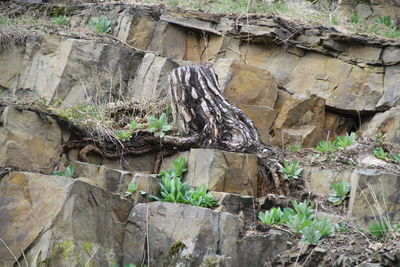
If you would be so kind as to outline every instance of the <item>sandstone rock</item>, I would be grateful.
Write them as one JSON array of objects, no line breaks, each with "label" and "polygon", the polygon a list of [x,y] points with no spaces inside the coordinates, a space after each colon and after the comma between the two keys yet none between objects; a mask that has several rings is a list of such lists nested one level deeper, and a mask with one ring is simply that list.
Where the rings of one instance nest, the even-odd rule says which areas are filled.
[{"label": "sandstone rock", "polygon": [[247,63],[251,65],[259,67],[267,70],[276,78],[280,85],[286,85],[291,79],[291,77],[295,68],[299,62],[301,57],[298,56],[291,53],[285,53],[281,47],[271,44],[266,45],[262,44],[253,44],[241,43],[239,51],[235,50],[234,54]]},{"label": "sandstone rock", "polygon": [[334,169],[328,169],[316,167],[308,167],[303,170],[302,176],[306,183],[306,188],[314,193],[326,195],[332,193],[331,185],[334,183],[337,183],[343,180],[349,183],[351,182],[351,178],[354,171],[351,169],[344,169],[340,170]]},{"label": "sandstone rock", "polygon": [[237,106],[252,120],[261,138],[261,141],[266,144],[272,144],[273,140],[270,134],[270,131],[273,125],[278,114],[278,112],[272,108],[268,106],[250,105],[238,104]]},{"label": "sandstone rock", "polygon": [[115,30],[117,33],[116,37],[121,40],[134,47],[139,49],[146,50],[150,44],[157,22],[152,18],[150,14],[136,14],[140,12],[131,12],[134,14],[127,14],[119,18],[118,21],[119,22]]},{"label": "sandstone rock", "polygon": [[367,4],[361,4],[363,3],[356,5],[356,14],[360,15],[363,19],[367,19],[371,17],[373,14],[371,6]]},{"label": "sandstone rock", "polygon": [[88,178],[94,182],[97,186],[102,188],[108,191],[116,193],[125,193],[128,184],[132,178],[133,174],[129,172],[115,169],[112,169],[97,165],[78,161],[74,161],[70,164],[76,167],[75,171],[76,177],[84,177]]},{"label": "sandstone rock", "polygon": [[7,64],[0,64],[0,86],[12,90],[16,88],[19,81],[19,76],[22,72],[24,67],[24,47],[20,46],[16,46],[0,50],[0,62],[7,62]]},{"label": "sandstone rock", "polygon": [[373,221],[381,215],[388,214],[389,217],[392,223],[396,223],[400,221],[400,213],[399,215],[400,205],[398,201],[400,194],[398,190],[400,184],[400,176],[395,174],[388,173],[380,170],[367,169],[363,170],[358,170],[357,175],[353,176],[351,186],[351,190],[349,206],[349,215],[353,218],[355,222],[360,224],[363,226],[367,226],[369,222]]},{"label": "sandstone rock", "polygon": [[150,174],[136,173],[131,180],[131,182],[135,182],[138,184],[137,195],[142,194],[141,192],[145,193],[147,199],[144,200],[148,200],[148,197],[152,195],[155,196],[159,195],[160,187],[160,179],[157,178],[157,175],[153,174],[152,175]]},{"label": "sandstone rock", "polygon": [[287,232],[271,229],[267,233],[263,234],[252,235],[244,238],[239,241],[239,253],[238,251],[239,257],[239,266],[261,266],[280,253],[291,248],[294,245],[292,237]]},{"label": "sandstone rock", "polygon": [[329,136],[329,140],[334,140],[336,136],[344,136],[352,130],[356,124],[355,125],[355,120],[349,117],[330,112],[325,112],[325,119],[324,128],[325,136]]},{"label": "sandstone rock", "polygon": [[397,47],[391,46],[389,46],[385,48],[383,52],[382,59],[385,64],[397,64],[399,61],[400,63],[400,49]]},{"label": "sandstone rock", "polygon": [[180,65],[171,60],[166,58],[157,56],[152,53],[147,53],[144,57],[140,66],[136,74],[134,79],[130,83],[129,88],[132,93],[132,96],[136,99],[159,99],[167,97],[168,93],[168,74],[174,69]]},{"label": "sandstone rock", "polygon": [[147,154],[139,155],[128,155],[119,159],[104,159],[101,164],[105,167],[116,169],[121,169],[126,170],[132,172],[144,172],[148,173],[152,172],[155,163],[156,157],[156,153],[145,153]]},{"label": "sandstone rock", "polygon": [[307,97],[303,95],[292,95],[283,91],[279,91],[279,98],[277,102],[276,108],[279,113],[274,124],[273,129],[275,143],[287,147],[294,144],[303,147],[314,147],[324,136],[324,130],[323,132],[324,123],[325,101],[321,98],[314,95]]},{"label": "sandstone rock", "polygon": [[[69,178],[56,176],[48,176],[39,174],[22,172],[13,172],[0,179],[0,237],[7,245],[18,259],[22,254],[40,234],[44,230],[51,225],[52,222],[62,208],[73,180]],[[0,266],[14,266],[14,260],[11,254],[4,246],[0,246]]]},{"label": "sandstone rock", "polygon": [[380,58],[382,51],[382,49],[378,47],[367,46],[355,45],[351,45],[346,51],[349,56],[358,59],[356,60],[360,60],[368,62],[378,62]]},{"label": "sandstone rock", "polygon": [[135,72],[140,62],[142,55],[129,49],[117,46],[97,43],[93,41],[69,39],[65,40],[60,40],[54,37],[47,37],[38,42],[27,42],[26,55],[28,62],[24,62],[26,68],[20,75],[20,84],[13,93],[18,93],[25,90],[32,91],[38,95],[52,101],[59,99],[64,100],[64,104],[75,104],[83,102],[87,99],[106,100],[110,100],[114,97],[118,99],[126,95],[126,85],[128,81]]},{"label": "sandstone rock", "polygon": [[263,69],[244,64],[240,64],[232,60],[219,60],[214,66],[215,71],[218,76],[221,89],[227,99],[235,104],[253,105],[257,105],[273,107],[277,97],[277,82],[273,76],[267,71]]},{"label": "sandstone rock", "polygon": [[[236,242],[239,236],[239,232],[242,224],[238,217],[225,213],[217,213],[208,209],[179,204],[160,202],[153,202],[146,204],[139,204],[135,206],[130,215],[127,223],[124,241],[124,263],[140,262],[144,259],[150,258],[149,266],[199,266],[207,260],[216,257],[225,264],[222,266],[237,266],[237,247]],[[149,255],[146,256],[146,241],[149,246],[148,249]]]},{"label": "sandstone rock", "polygon": [[177,26],[168,23],[164,21],[159,21],[153,36],[153,38],[149,47],[149,50],[158,52],[161,55],[168,58],[178,59],[183,60],[184,58],[184,53],[182,52],[186,50],[186,35],[184,30]]},{"label": "sandstone rock", "polygon": [[61,153],[62,136],[60,127],[56,121],[49,117],[42,118],[35,112],[25,110],[21,111],[10,107],[6,107],[1,117],[0,132],[0,167],[15,167],[19,169],[39,171],[50,173],[53,169]]},{"label": "sandstone rock", "polygon": [[231,193],[220,192],[210,191],[213,196],[218,199],[218,207],[215,211],[223,212],[227,212],[233,214],[242,214],[244,218],[249,218],[254,217],[255,201],[256,201],[253,197],[249,196],[245,196]]},{"label": "sandstone rock", "polygon": [[249,195],[255,195],[257,191],[257,178],[258,168],[256,155],[252,154],[235,153],[208,149],[191,149],[190,152],[188,162],[188,171],[185,180],[192,186],[197,187],[203,185],[203,184],[207,186],[208,190]]},{"label": "sandstone rock", "polygon": [[[102,166],[106,168],[113,169],[123,170],[131,172],[146,172],[150,173],[153,169],[156,158],[156,153],[148,153],[141,155],[127,155],[117,159],[104,158],[100,155],[95,153],[88,153],[88,163]],[[65,154],[70,161],[78,161],[80,160],[78,156],[79,151],[74,149]]]},{"label": "sandstone rock", "polygon": [[83,266],[89,264],[96,266],[112,266],[122,262],[123,256],[122,246],[124,237],[124,227],[132,206],[130,202],[122,199],[117,195],[111,193],[77,179],[69,188],[68,195],[60,212],[50,225],[43,229],[40,235],[31,245],[29,250],[26,254],[27,259],[31,266],[40,266],[46,264],[50,266]]},{"label": "sandstone rock", "polygon": [[395,107],[391,109],[382,113],[378,113],[370,120],[366,122],[362,125],[361,131],[363,135],[374,137],[380,133],[385,135],[385,141],[391,143],[400,144],[400,107]]},{"label": "sandstone rock", "polygon": [[385,79],[383,85],[384,83],[384,91],[383,95],[377,104],[377,109],[379,110],[386,109],[391,107],[398,106],[400,103],[400,87],[398,83],[398,81],[400,78],[400,65],[395,65],[397,66],[390,66],[385,68]]},{"label": "sandstone rock", "polygon": [[382,83],[384,75],[381,68],[362,68],[343,62],[343,61],[315,53],[307,53],[300,61],[294,70],[287,88],[290,91],[308,95],[315,94],[326,100],[326,105],[336,109],[354,113],[357,111],[372,111],[381,97],[384,91],[383,83]]}]

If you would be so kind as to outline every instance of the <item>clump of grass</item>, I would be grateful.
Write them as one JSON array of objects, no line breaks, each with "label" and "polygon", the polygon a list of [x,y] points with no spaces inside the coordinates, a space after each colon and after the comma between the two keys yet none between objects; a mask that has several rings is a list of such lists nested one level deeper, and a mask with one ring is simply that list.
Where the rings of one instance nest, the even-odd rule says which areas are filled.
[{"label": "clump of grass", "polygon": [[68,26],[70,25],[70,21],[66,18],[66,16],[61,15],[54,18],[54,23],[60,26]]},{"label": "clump of grass", "polygon": [[112,25],[111,21],[107,18],[106,17],[102,17],[100,18],[91,18],[88,23],[89,28],[93,31],[100,33],[108,34],[111,33],[112,29]]}]

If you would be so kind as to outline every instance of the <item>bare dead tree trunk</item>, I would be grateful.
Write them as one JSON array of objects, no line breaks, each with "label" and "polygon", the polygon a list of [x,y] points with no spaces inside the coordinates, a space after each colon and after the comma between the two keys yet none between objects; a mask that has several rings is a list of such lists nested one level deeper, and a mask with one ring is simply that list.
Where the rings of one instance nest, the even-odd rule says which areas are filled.
[{"label": "bare dead tree trunk", "polygon": [[211,67],[197,66],[176,68],[169,76],[171,101],[175,118],[180,124],[182,132],[190,135],[199,134],[205,137],[203,141],[202,147],[220,149],[235,152],[256,153],[261,146],[262,146],[259,135],[251,120],[242,111],[225,100],[221,93],[218,83],[216,75]]}]

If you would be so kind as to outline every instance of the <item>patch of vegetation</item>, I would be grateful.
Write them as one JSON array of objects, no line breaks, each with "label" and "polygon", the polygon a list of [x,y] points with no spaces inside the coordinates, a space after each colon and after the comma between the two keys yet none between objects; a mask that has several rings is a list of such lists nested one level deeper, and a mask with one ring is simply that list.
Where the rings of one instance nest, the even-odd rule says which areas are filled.
[{"label": "patch of vegetation", "polygon": [[115,131],[115,135],[119,140],[123,141],[127,141],[131,139],[132,137],[132,133],[128,131],[121,130],[117,130]]},{"label": "patch of vegetation", "polygon": [[127,125],[129,129],[133,131],[138,129],[142,129],[146,127],[142,124],[137,123],[135,120],[133,120]]},{"label": "patch of vegetation", "polygon": [[328,141],[320,141],[316,148],[317,151],[323,154],[328,153],[332,153],[336,151],[336,147],[335,146],[332,142]]},{"label": "patch of vegetation", "polygon": [[52,174],[54,175],[68,177],[73,177],[73,176],[75,172],[75,166],[73,165],[68,165],[64,172],[56,171],[55,170]]},{"label": "patch of vegetation", "polygon": [[396,153],[392,153],[390,157],[391,160],[395,162],[400,164],[400,154]]},{"label": "patch of vegetation", "polygon": [[210,193],[207,193],[207,188],[204,184],[196,189],[192,189],[187,182],[181,182],[184,173],[187,171],[186,166],[187,162],[185,158],[181,157],[173,162],[173,167],[165,171],[160,171],[161,182],[161,186],[160,193],[161,197],[154,196],[150,196],[150,198],[159,201],[179,203],[189,204],[195,206],[206,207],[208,208],[217,205],[217,199],[213,197]]},{"label": "patch of vegetation", "polygon": [[281,209],[282,208],[273,208],[268,211],[264,212],[259,212],[259,219],[265,224],[270,225],[279,224],[283,222],[282,217],[283,219],[283,213]]},{"label": "patch of vegetation", "polygon": [[207,193],[207,188],[204,184],[194,190],[192,189],[187,192],[185,196],[187,203],[193,206],[206,207],[211,207],[216,206],[218,202],[217,199],[212,196],[211,193]]},{"label": "patch of vegetation", "polygon": [[167,117],[166,113],[162,113],[162,114],[158,120],[155,116],[150,116],[148,117],[148,121],[149,123],[148,128],[150,132],[154,133],[155,136],[164,137],[167,132],[171,130],[172,130],[173,126],[169,124],[168,125]]},{"label": "patch of vegetation", "polygon": [[89,29],[93,31],[95,31],[99,33],[107,34],[111,33],[112,29],[112,24],[111,22],[108,18],[104,17],[99,17],[101,18],[91,18],[88,23]]},{"label": "patch of vegetation", "polygon": [[369,223],[368,228],[369,231],[371,235],[375,238],[379,240],[382,240],[388,238],[390,234],[394,234],[394,236],[397,236],[400,231],[400,222],[392,225],[388,217],[388,216],[383,215],[385,216],[380,217],[377,221]]},{"label": "patch of vegetation", "polygon": [[339,205],[347,198],[349,194],[351,189],[351,185],[347,182],[343,180],[342,179],[339,183],[331,185],[334,192],[335,193],[329,194],[329,196],[328,201],[332,202],[335,205]]},{"label": "patch of vegetation", "polygon": [[302,242],[311,245],[318,245],[321,241],[321,239],[331,235],[336,227],[326,218],[321,219],[314,217],[314,208],[305,201],[298,203],[296,200],[292,201],[293,208],[285,208],[283,211],[279,208],[274,208],[268,211],[259,213],[259,219],[265,224],[271,225],[278,224],[282,224],[288,226],[292,232],[302,235]]},{"label": "patch of vegetation", "polygon": [[279,170],[279,172],[283,173],[285,179],[297,179],[300,177],[301,173],[303,170],[304,169],[300,167],[299,162],[294,162],[288,163],[290,162],[284,162],[284,167]]},{"label": "patch of vegetation", "polygon": [[356,135],[353,131],[350,135],[342,136],[337,136],[333,142],[329,141],[320,141],[316,148],[317,151],[323,154],[328,153],[333,153],[337,151],[338,150],[344,150],[349,146],[355,143],[356,141]]},{"label": "patch of vegetation", "polygon": [[375,157],[377,157],[379,159],[386,160],[388,156],[388,155],[384,150],[382,147],[379,147],[375,149],[373,153]]},{"label": "patch of vegetation", "polygon": [[[59,109],[57,113],[57,115],[68,120],[75,120],[82,121],[89,118],[94,118],[101,121],[104,120],[105,115],[104,114],[99,108],[93,105],[81,104],[77,104],[77,105],[64,109]],[[47,106],[47,102],[45,105]]]},{"label": "patch of vegetation", "polygon": [[375,20],[376,23],[379,24],[383,25],[392,29],[394,29],[396,28],[396,24],[393,19],[389,16],[379,16],[381,17],[377,17]]},{"label": "patch of vegetation", "polygon": [[350,135],[344,136],[337,136],[333,143],[336,149],[339,150],[343,150],[349,146],[355,143],[356,141],[356,135],[353,131]]},{"label": "patch of vegetation", "polygon": [[292,152],[296,152],[301,148],[299,146],[293,145],[291,147],[290,145],[289,151]]},{"label": "patch of vegetation", "polygon": [[128,197],[135,193],[137,191],[138,187],[139,186],[137,182],[130,182],[128,186],[127,190],[124,195],[126,197]]},{"label": "patch of vegetation", "polygon": [[70,25],[70,21],[68,20],[66,16],[62,15],[58,16],[54,18],[54,23],[60,26],[68,26]]}]

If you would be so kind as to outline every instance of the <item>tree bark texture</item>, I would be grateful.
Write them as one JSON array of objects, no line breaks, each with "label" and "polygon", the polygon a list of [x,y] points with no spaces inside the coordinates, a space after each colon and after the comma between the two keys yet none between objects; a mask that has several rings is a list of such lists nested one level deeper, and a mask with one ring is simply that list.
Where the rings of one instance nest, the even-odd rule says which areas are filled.
[{"label": "tree bark texture", "polygon": [[188,67],[180,67],[172,71],[169,76],[171,101],[173,110],[174,118],[179,124],[181,131],[185,134],[191,135],[198,134],[204,137],[202,142],[201,147],[218,149],[235,152],[252,153],[256,153],[262,145],[260,141],[259,135],[251,120],[242,111],[225,100],[221,93],[218,83],[216,74],[211,67],[201,66],[192,66]]}]

